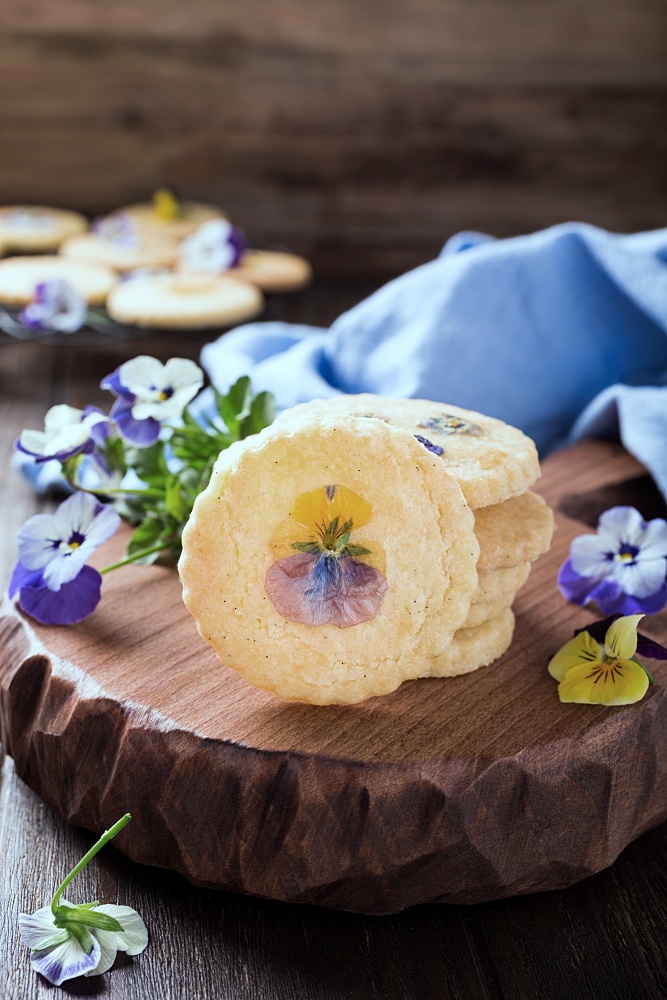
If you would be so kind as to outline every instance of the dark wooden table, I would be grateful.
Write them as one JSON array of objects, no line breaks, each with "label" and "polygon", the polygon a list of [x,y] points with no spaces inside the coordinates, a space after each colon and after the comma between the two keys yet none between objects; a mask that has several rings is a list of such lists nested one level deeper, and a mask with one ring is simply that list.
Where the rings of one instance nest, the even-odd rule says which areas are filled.
[{"label": "dark wooden table", "polygon": [[[0,781],[0,856],[2,860],[0,915],[0,1000],[32,1000],[37,997],[96,996],[127,1000],[336,1000],[383,998],[426,1000],[533,1000],[635,1000],[667,997],[667,825],[632,843],[611,869],[564,891],[467,907],[423,906],[389,917],[366,917],[197,889],[170,872],[136,866],[108,847],[77,880],[74,898],[126,903],[140,911],[150,931],[150,946],[134,961],[121,956],[111,974],[52,987],[33,973],[18,934],[17,914],[46,904],[59,881],[93,842],[92,834],[67,827],[15,776],[10,758],[6,758]],[[40,427],[46,408],[59,401],[81,406],[102,400],[98,381],[125,358],[140,353],[197,357],[200,341],[152,337],[130,344],[110,344],[84,350],[24,343],[0,347],[0,575],[5,583],[16,556],[15,533],[22,521],[41,507],[28,486],[8,467],[14,438],[23,427]],[[362,285],[321,284],[284,305],[280,316],[296,321],[324,324],[370,290]]]}]

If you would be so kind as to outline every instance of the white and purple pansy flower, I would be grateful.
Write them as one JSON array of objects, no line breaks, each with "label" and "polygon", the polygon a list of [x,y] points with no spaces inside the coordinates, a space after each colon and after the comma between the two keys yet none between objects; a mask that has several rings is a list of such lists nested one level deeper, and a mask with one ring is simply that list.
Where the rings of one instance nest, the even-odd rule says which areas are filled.
[{"label": "white and purple pansy flower", "polygon": [[193,362],[187,359],[172,358],[164,365],[156,359],[148,356],[138,356],[122,365],[102,381],[101,387],[109,390],[118,398],[110,414],[124,438],[139,446],[148,446],[157,441],[160,433],[161,422],[179,418],[187,405],[194,397],[202,386],[204,379],[202,370]]},{"label": "white and purple pansy flower", "polygon": [[183,241],[179,249],[180,270],[189,273],[220,274],[236,266],[246,248],[246,242],[242,231],[226,220],[216,219],[203,224],[190,236]]},{"label": "white and purple pansy flower", "polygon": [[9,584],[9,597],[13,598],[18,593],[20,607],[33,618],[45,624],[72,624],[90,615],[99,602],[101,594],[101,574],[85,563],[92,553],[115,533],[120,523],[120,517],[110,506],[102,504],[91,494],[77,492],[59,505],[54,514],[38,514],[28,519],[18,532],[19,558]]},{"label": "white and purple pansy flower", "polygon": [[36,286],[34,300],[23,309],[19,316],[19,321],[25,326],[32,329],[64,333],[73,333],[79,330],[85,323],[87,311],[87,302],[68,282],[60,279],[40,283]]},{"label": "white and purple pansy flower", "polygon": [[31,949],[30,959],[33,970],[42,975],[52,984],[58,986],[67,980],[79,977],[103,974],[112,967],[118,951],[123,951],[132,956],[140,954],[148,944],[147,930],[139,914],[131,907],[112,904],[99,905],[97,901],[78,905],[70,904],[62,896],[71,882],[103,847],[127,825],[132,816],[127,813],[107,830],[69,873],[57,889],[49,906],[40,908],[32,914],[19,913],[19,927],[23,943]]},{"label": "white and purple pansy flower", "polygon": [[15,446],[18,450],[33,457],[38,463],[55,459],[63,463],[78,454],[91,454],[108,433],[108,417],[96,408],[91,407],[81,410],[62,403],[50,408],[45,417],[44,431],[32,430],[23,430]]},{"label": "white and purple pansy flower", "polygon": [[[52,984],[58,986],[65,981],[83,975],[88,976],[104,974],[114,963],[118,950],[132,956],[140,954],[147,946],[148,934],[141,916],[131,907],[112,904],[101,904],[89,908],[90,925],[77,921],[76,932],[61,919],[57,924],[50,906],[43,907],[32,914],[19,914],[19,927],[23,943],[31,949],[30,959],[33,970],[42,975]],[[92,925],[93,919],[97,923],[107,923],[96,919],[100,915],[110,917],[109,926],[115,921],[121,930],[104,929]],[[76,907],[61,898],[58,906],[77,913],[81,920],[87,918],[82,907]],[[88,935],[77,933],[79,927],[84,928]]]},{"label": "white and purple pansy flower", "polygon": [[558,577],[559,588],[564,597],[575,604],[584,605],[594,599],[603,613],[609,615],[654,614],[667,606],[667,521],[657,518],[647,522],[634,507],[613,507],[601,515],[596,534],[583,535],[574,539],[571,545],[569,558],[560,569]]}]

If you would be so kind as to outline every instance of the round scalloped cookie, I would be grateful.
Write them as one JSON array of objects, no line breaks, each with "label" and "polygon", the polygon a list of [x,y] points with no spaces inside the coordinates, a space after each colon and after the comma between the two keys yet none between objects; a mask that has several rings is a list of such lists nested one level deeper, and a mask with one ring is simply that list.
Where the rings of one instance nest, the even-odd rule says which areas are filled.
[{"label": "round scalloped cookie", "polygon": [[203,224],[214,219],[226,219],[226,214],[216,207],[211,205],[192,201],[177,202],[179,210],[177,215],[172,218],[163,218],[156,212],[154,204],[149,202],[133,204],[118,209],[116,214],[121,214],[129,216],[140,233],[157,237],[162,237],[166,236],[172,239],[180,240],[193,233]]},{"label": "round scalloped cookie", "polygon": [[530,490],[523,494],[498,504],[475,511],[475,530],[480,546],[479,568],[485,571],[513,567],[520,563],[533,561],[550,548],[554,527],[553,513],[542,497]]},{"label": "round scalloped cookie", "polygon": [[[183,553],[179,565],[185,603],[197,621],[199,632],[214,648],[222,662],[237,670],[248,682],[282,697],[318,704],[353,703],[395,690],[404,680],[420,675],[424,661],[444,649],[466,618],[477,581],[478,546],[473,531],[473,518],[459,488],[439,461],[406,432],[378,422],[337,416],[271,427],[220,454],[209,486],[197,499],[183,536]],[[321,547],[335,525],[344,534],[339,542],[351,548],[348,559],[332,563]]]},{"label": "round scalloped cookie", "polygon": [[[514,566],[502,569],[490,570],[480,570],[478,565],[478,588],[473,598],[473,603],[490,602],[497,602],[516,594],[526,582],[529,576],[532,566],[531,562],[524,562]],[[505,607],[512,601],[505,601]]]},{"label": "round scalloped cookie", "polygon": [[462,628],[467,629],[474,628],[485,623],[487,621],[495,618],[502,614],[505,610],[511,607],[515,598],[515,594],[510,595],[493,601],[476,601],[471,604],[470,612]]},{"label": "round scalloped cookie", "polygon": [[85,232],[88,228],[88,220],[82,214],[72,211],[42,206],[11,205],[0,207],[0,244],[4,246],[5,251],[20,253],[41,253],[56,250],[65,239],[75,234]]},{"label": "round scalloped cookie", "polygon": [[357,394],[310,401],[283,412],[279,418],[280,422],[312,414],[344,413],[377,418],[427,439],[433,445],[443,449],[441,458],[451,476],[457,480],[470,507],[474,509],[495,504],[523,492],[534,483],[540,474],[537,452],[533,441],[517,429],[497,419],[451,405],[424,400],[382,397],[369,394]]},{"label": "round scalloped cookie", "polygon": [[58,280],[64,280],[91,305],[99,305],[104,303],[109,293],[118,281],[118,277],[114,271],[100,264],[78,260],[71,260],[56,256],[20,256],[7,258],[0,261],[0,302],[9,305],[24,306],[33,300],[36,286],[41,283]]},{"label": "round scalloped cookie", "polygon": [[254,317],[262,311],[264,302],[262,294],[256,287],[225,275],[216,276],[163,274],[137,277],[121,283],[116,287],[107,302],[108,314],[118,322],[148,328],[189,330],[232,325]]},{"label": "round scalloped cookie", "polygon": [[514,632],[515,618],[512,610],[508,608],[497,617],[489,620],[473,628],[463,629],[457,632],[448,648],[431,660],[429,672],[422,672],[421,677],[453,677],[472,672],[490,664],[504,654],[510,647]]},{"label": "round scalloped cookie", "polygon": [[116,241],[103,238],[95,233],[90,233],[73,236],[64,241],[59,248],[59,253],[68,258],[99,262],[119,272],[124,272],[142,268],[171,268],[176,260],[179,246],[176,241],[167,237],[154,238],[149,235],[141,235],[137,246],[128,246]]},{"label": "round scalloped cookie", "polygon": [[284,252],[256,250],[247,250],[242,254],[240,262],[234,269],[235,275],[254,284],[266,293],[277,293],[297,291],[307,286],[312,281],[312,268],[307,260],[299,256]]}]

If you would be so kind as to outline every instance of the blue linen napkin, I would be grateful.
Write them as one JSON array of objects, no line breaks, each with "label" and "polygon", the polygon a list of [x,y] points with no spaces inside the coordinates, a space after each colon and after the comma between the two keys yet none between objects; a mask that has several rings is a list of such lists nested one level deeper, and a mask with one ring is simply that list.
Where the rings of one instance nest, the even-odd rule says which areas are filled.
[{"label": "blue linen napkin", "polygon": [[640,461],[647,465],[667,497],[667,230],[621,236],[584,224],[568,223],[526,236],[500,240],[476,233],[461,233],[449,240],[439,257],[387,284],[334,322],[329,330],[273,322],[244,325],[203,349],[201,360],[213,383],[223,391],[241,374],[250,374],[255,390],[272,390],[281,409],[312,398],[363,392],[432,399],[482,411],[521,428],[535,440],[541,453],[589,434],[617,434]]}]

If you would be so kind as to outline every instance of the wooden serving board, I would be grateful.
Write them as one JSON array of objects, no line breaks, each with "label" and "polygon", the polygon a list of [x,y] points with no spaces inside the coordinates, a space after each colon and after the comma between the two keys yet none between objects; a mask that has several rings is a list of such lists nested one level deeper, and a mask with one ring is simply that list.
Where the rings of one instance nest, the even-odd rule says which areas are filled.
[{"label": "wooden serving board", "polygon": [[[539,488],[558,513],[553,550],[539,560],[516,603],[517,625],[513,646],[499,662],[466,677],[407,682],[394,694],[353,706],[315,707],[282,701],[247,685],[235,672],[219,664],[181,603],[179,582],[173,569],[128,567],[105,578],[104,599],[91,619],[73,628],[42,627],[30,622],[6,602],[0,613],[0,733],[20,777],[70,822],[100,832],[129,809],[135,821],[114,841],[131,859],[176,870],[196,884],[380,915],[422,902],[468,903],[567,886],[610,865],[628,843],[667,817],[667,664],[654,665],[655,684],[641,704],[615,709],[561,704],[545,666],[551,654],[593,616],[564,602],[556,589],[556,572],[574,537],[604,509],[620,502],[634,502],[647,518],[663,512],[641,468],[618,446],[590,441],[548,459]],[[667,612],[652,618],[643,631],[664,642],[667,637]],[[109,562],[124,540],[113,540],[99,563]]]}]

